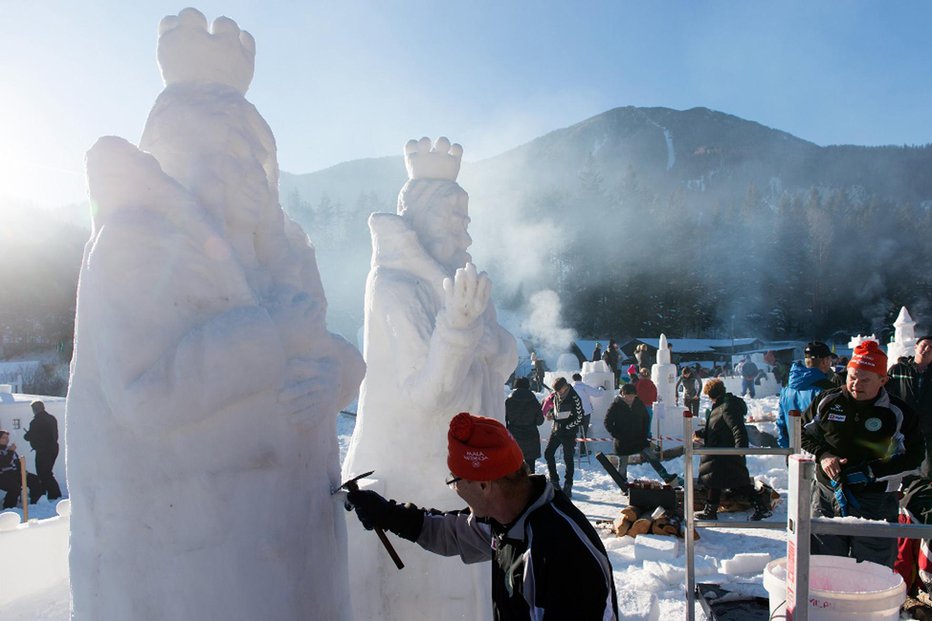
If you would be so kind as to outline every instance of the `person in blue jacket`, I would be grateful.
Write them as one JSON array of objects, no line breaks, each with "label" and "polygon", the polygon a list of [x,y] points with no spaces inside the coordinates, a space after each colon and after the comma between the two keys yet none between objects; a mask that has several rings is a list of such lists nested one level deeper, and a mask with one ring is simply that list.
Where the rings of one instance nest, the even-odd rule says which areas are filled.
[{"label": "person in blue jacket", "polygon": [[789,411],[797,410],[801,413],[805,411],[818,393],[824,390],[841,386],[832,367],[833,363],[832,354],[826,343],[816,341],[806,344],[804,362],[794,361],[788,375],[787,386],[781,389],[779,401],[779,413],[777,421],[777,445],[782,448],[789,448],[790,440],[788,428]]}]

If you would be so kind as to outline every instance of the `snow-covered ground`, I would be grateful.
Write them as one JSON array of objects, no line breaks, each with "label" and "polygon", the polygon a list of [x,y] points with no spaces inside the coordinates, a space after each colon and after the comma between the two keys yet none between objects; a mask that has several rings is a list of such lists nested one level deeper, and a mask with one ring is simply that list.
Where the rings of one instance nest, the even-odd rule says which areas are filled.
[{"label": "snow-covered ground", "polygon": [[[685,561],[683,541],[679,540],[677,555],[669,560],[643,561],[635,559],[635,539],[628,537],[617,538],[605,528],[600,529],[613,566],[621,619],[684,619],[686,610],[684,593]],[[767,554],[773,559],[785,556],[785,536],[783,530],[700,529],[701,539],[696,542],[696,558],[697,582],[714,582],[732,591],[765,596],[761,571],[743,574],[724,573],[727,563],[737,555],[750,553]],[[592,521],[613,519],[628,502],[594,458],[591,464],[585,460],[577,469],[573,500]],[[68,621],[69,584],[62,583],[39,595],[18,600],[0,612],[0,619],[7,621]],[[784,458],[779,456],[747,458],[750,473],[781,492],[781,501],[771,519],[785,523],[787,475]],[[777,412],[777,397],[748,400],[750,420],[770,418]],[[338,431],[342,455],[344,455],[355,421],[351,416],[340,415],[338,421]],[[629,466],[629,478],[658,479],[648,464]],[[43,502],[31,508],[32,517],[48,517],[55,514],[52,504]],[[665,461],[668,471],[683,473],[683,457]],[[720,514],[720,522],[746,519],[746,514]],[[773,431],[773,423],[756,423],[762,431]],[[538,472],[545,471],[544,460],[538,460]],[[696,619],[705,619],[698,604]],[[597,445],[594,449],[608,451],[610,447]],[[709,405],[703,401],[702,412]]]}]

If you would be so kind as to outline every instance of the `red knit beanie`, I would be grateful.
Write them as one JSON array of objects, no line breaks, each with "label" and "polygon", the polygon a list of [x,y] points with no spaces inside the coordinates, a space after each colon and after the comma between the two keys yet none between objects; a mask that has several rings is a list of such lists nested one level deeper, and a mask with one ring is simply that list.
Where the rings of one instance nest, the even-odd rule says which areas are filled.
[{"label": "red knit beanie", "polygon": [[496,480],[517,471],[524,461],[521,449],[506,427],[496,420],[463,412],[458,414],[451,420],[448,433],[448,468],[453,475],[470,481],[487,481]]},{"label": "red knit beanie", "polygon": [[867,371],[873,372],[882,377],[886,376],[887,372],[887,356],[880,348],[877,342],[869,340],[861,342],[854,350],[851,359],[846,368],[856,368]]}]

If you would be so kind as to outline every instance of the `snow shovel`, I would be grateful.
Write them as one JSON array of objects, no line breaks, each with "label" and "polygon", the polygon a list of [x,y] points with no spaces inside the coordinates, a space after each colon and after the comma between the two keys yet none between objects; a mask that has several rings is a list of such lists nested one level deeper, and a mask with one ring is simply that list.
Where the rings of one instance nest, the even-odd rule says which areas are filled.
[{"label": "snow shovel", "polygon": [[[391,543],[388,539],[383,529],[379,528],[374,528],[374,530],[396,566],[400,570],[404,568],[404,564]],[[358,481],[374,474],[374,471],[370,471],[352,478],[344,482],[330,493],[334,494],[342,490],[353,491],[358,491]],[[348,510],[352,508],[348,501],[345,504]]]}]

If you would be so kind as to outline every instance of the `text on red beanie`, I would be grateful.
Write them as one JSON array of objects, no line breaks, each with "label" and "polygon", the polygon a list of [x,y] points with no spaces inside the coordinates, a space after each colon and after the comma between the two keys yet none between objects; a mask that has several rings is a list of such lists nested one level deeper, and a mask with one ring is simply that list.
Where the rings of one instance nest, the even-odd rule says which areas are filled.
[{"label": "text on red beanie", "polygon": [[448,466],[452,475],[473,481],[489,481],[501,478],[518,470],[524,460],[521,449],[503,424],[491,418],[476,416],[464,412],[458,414],[451,420],[448,433]]},{"label": "text on red beanie", "polygon": [[873,372],[882,377],[886,376],[887,372],[887,356],[880,348],[876,341],[864,341],[854,349],[850,362],[847,365],[848,368],[856,368]]}]

